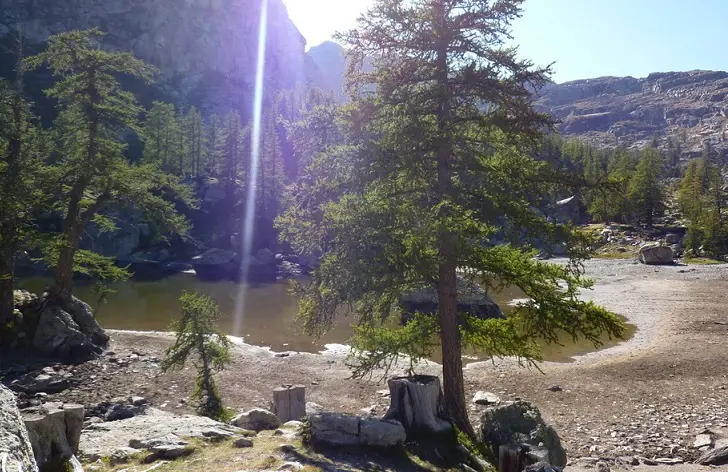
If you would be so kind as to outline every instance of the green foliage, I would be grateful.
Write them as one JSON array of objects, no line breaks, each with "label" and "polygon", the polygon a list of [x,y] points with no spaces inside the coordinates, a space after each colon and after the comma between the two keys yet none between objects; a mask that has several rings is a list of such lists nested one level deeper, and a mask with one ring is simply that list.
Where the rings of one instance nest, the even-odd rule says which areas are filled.
[{"label": "green foliage", "polygon": [[192,356],[194,360],[194,365],[198,371],[194,390],[191,396],[198,404],[198,413],[220,421],[228,419],[230,413],[223,405],[219,392],[213,378],[214,373],[221,371],[230,361],[229,347],[230,343],[226,336],[218,330],[216,324],[220,317],[219,309],[209,296],[184,292],[180,298],[181,313],[179,319],[173,322],[172,328],[176,334],[175,344],[167,349],[166,356],[161,365],[162,371],[178,370],[183,368]]},{"label": "green foliage", "polygon": [[127,53],[105,51],[99,46],[104,34],[96,29],[86,31],[73,31],[52,36],[45,51],[24,61],[29,68],[48,67],[57,81],[45,94],[58,101],[59,113],[55,126],[57,149],[53,168],[57,186],[56,200],[53,209],[64,214],[62,236],[54,245],[57,251],[56,276],[53,292],[62,299],[70,297],[74,260],[81,234],[90,221],[95,220],[108,230],[112,224],[97,215],[110,206],[139,208],[163,230],[186,231],[186,224],[175,212],[172,203],[165,198],[165,192],[180,188],[158,169],[160,165],[173,165],[172,156],[183,156],[178,150],[179,136],[172,136],[162,149],[159,144],[169,120],[170,108],[157,102],[146,141],[157,139],[156,143],[147,147],[147,164],[133,166],[125,156],[126,145],[121,136],[130,131],[142,133],[137,121],[142,111],[131,93],[122,88],[117,77],[121,75],[149,82],[156,72],[153,67]]},{"label": "green foliage", "polygon": [[[350,83],[352,103],[337,115],[339,131],[348,145],[335,147],[320,137],[295,206],[281,219],[293,227],[285,233],[287,241],[302,253],[315,244],[324,256],[309,285],[302,287],[299,313],[306,331],[318,335],[330,328],[336,315],[345,309],[360,327],[355,338],[354,373],[361,376],[404,352],[420,358],[428,353],[437,339],[443,343],[445,407],[457,425],[469,433],[461,371],[461,352],[464,343],[494,356],[517,354],[527,361],[538,360],[535,336],[554,343],[560,330],[595,341],[601,332],[619,337],[623,328],[617,317],[577,296],[592,283],[584,277],[577,259],[587,256],[584,237],[570,227],[551,222],[532,209],[532,201],[547,198],[559,181],[552,167],[533,156],[549,119],[530,108],[530,87],[544,83],[547,72],[517,58],[515,49],[502,47],[510,22],[519,15],[520,1],[491,2],[472,0],[455,0],[445,9],[444,2],[393,2],[378,0],[360,21],[356,30],[342,37],[352,52]],[[506,319],[482,321],[459,316],[454,303],[443,306],[431,321],[425,314],[398,328],[390,321],[402,315],[398,300],[404,292],[429,286],[442,296],[456,298],[456,269],[467,279],[492,287],[508,285],[520,287],[530,299]],[[567,240],[573,261],[563,266],[540,263],[534,259],[534,243],[553,244]],[[359,68],[364,58],[375,58],[373,73]],[[495,245],[505,237],[512,245]]]},{"label": "green foliage", "polygon": [[688,222],[688,232],[686,240],[686,247],[695,257],[704,254],[713,257],[725,254],[728,250],[728,231],[725,227],[723,220],[723,210],[725,206],[726,195],[723,189],[723,181],[719,167],[714,163],[706,152],[700,159],[694,159],[689,162],[679,186],[678,193],[678,204],[681,211]]},{"label": "green foliage", "polygon": [[633,176],[629,184],[627,198],[631,203],[637,222],[652,226],[656,217],[660,216],[664,210],[664,187],[661,181],[663,163],[658,151],[651,148],[645,148],[642,152]]}]

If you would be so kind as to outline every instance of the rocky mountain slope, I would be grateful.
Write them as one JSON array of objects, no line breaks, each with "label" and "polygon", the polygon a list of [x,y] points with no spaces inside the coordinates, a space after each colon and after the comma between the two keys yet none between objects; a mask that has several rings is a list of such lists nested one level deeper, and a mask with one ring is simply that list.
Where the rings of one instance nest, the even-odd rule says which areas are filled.
[{"label": "rocky mountain slope", "polygon": [[[50,35],[72,29],[99,28],[108,33],[105,43],[108,47],[130,51],[161,69],[158,92],[166,100],[193,104],[220,112],[234,108],[244,111],[249,109],[253,92],[261,1],[254,0],[0,0],[0,45],[12,44],[12,28],[19,24],[24,31],[29,51],[38,50]],[[282,0],[270,0],[268,14],[268,37],[266,63],[266,90],[291,89],[307,80],[315,67],[305,53],[305,40],[289,17]],[[12,57],[7,54],[0,61],[0,76],[12,71]]]},{"label": "rocky mountain slope", "polygon": [[698,156],[706,145],[711,146],[722,155],[728,154],[728,71],[695,71],[654,73],[645,78],[638,79],[630,77],[604,77],[550,85],[541,90],[537,105],[561,122],[558,129],[567,137],[578,137],[602,147],[643,147],[656,136],[661,147],[667,147],[666,136],[671,136],[675,145],[680,147],[683,157]]}]

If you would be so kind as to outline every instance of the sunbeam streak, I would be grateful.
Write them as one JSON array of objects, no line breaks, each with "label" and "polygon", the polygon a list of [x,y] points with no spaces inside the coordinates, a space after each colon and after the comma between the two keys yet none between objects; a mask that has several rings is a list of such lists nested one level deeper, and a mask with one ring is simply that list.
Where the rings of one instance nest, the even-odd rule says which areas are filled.
[{"label": "sunbeam streak", "polygon": [[252,246],[255,218],[255,208],[259,167],[261,132],[261,122],[264,91],[265,58],[266,50],[268,0],[262,0],[259,28],[255,88],[253,106],[253,123],[251,137],[251,160],[242,234],[242,280],[236,300],[233,328],[233,334],[241,337],[244,321],[244,312],[248,286],[247,281],[252,260]]}]

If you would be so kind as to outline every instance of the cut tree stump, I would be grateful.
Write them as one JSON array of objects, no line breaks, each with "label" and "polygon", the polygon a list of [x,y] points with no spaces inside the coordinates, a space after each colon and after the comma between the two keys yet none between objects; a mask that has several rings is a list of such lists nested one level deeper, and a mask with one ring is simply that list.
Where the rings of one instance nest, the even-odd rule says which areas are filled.
[{"label": "cut tree stump", "polygon": [[442,403],[442,393],[438,376],[395,377],[389,380],[388,384],[390,391],[390,406],[383,419],[399,421],[404,427],[408,437],[438,434],[448,431],[452,428],[451,423],[444,418]]},{"label": "cut tree stump", "polygon": [[300,385],[294,386],[285,386],[277,388],[273,390],[273,412],[283,424],[289,421],[299,421],[306,416],[305,386]]}]

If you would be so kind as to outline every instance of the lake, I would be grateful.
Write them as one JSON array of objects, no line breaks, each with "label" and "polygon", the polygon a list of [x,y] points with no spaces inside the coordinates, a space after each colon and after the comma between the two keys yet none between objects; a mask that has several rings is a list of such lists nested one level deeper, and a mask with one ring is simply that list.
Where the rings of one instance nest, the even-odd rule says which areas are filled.
[{"label": "lake", "polygon": [[[193,291],[208,294],[220,307],[223,316],[220,321],[220,328],[227,333],[233,333],[233,314],[240,285],[233,282],[205,282],[191,275],[178,275],[156,281],[130,281],[111,287],[118,292],[110,296],[105,304],[101,305],[97,315],[98,322],[106,329],[149,331],[166,331],[179,312],[178,298],[182,291]],[[318,340],[302,333],[296,321],[298,306],[297,298],[289,292],[293,282],[287,279],[277,283],[249,286],[244,314],[242,335],[247,343],[262,346],[269,346],[275,351],[292,351],[317,352],[324,349],[325,344],[334,343],[346,344],[352,333],[351,318],[340,317],[332,330]],[[568,362],[572,356],[594,351],[594,347],[588,342],[573,343],[569,338],[561,342],[565,346],[551,345],[542,346],[545,360]],[[490,295],[504,311],[508,311],[508,303],[524,295],[514,288]],[[18,281],[18,287],[37,293],[42,292],[51,281],[47,278],[32,278]],[[94,296],[90,286],[77,283],[74,294],[94,306]],[[619,342],[605,338],[603,348],[614,346]],[[635,327],[628,324],[627,339],[634,334]],[[438,352],[432,359],[438,361],[440,356]]]}]

